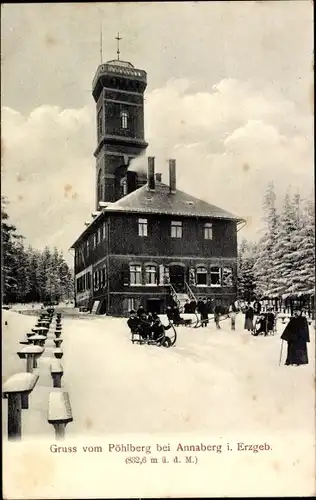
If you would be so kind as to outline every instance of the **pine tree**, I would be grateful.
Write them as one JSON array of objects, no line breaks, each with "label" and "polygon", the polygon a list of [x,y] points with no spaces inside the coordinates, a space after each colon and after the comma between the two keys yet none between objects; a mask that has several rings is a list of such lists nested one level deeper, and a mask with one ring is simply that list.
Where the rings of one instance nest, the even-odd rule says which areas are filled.
[{"label": "pine tree", "polygon": [[314,294],[315,288],[315,217],[314,204],[312,200],[308,200],[303,203],[298,215],[297,229],[292,239],[294,240],[295,248],[291,256],[292,268],[291,279],[288,287],[286,291],[289,295],[308,294]]},{"label": "pine tree", "polygon": [[254,271],[254,267],[256,251],[256,246],[252,243],[246,241],[248,240],[243,239],[239,247],[238,254],[238,272],[237,270],[238,296],[239,298],[246,301],[251,300],[254,294],[256,288],[256,284]]},{"label": "pine tree", "polygon": [[282,296],[286,293],[293,280],[293,274],[295,271],[295,262],[293,258],[293,255],[297,249],[297,236],[299,229],[299,197],[291,198],[289,193],[287,192],[284,199],[284,203],[282,212],[279,218],[279,226],[278,237],[275,245],[271,268],[273,272],[273,276],[271,282],[271,286],[269,291],[271,296]]},{"label": "pine tree", "polygon": [[276,196],[273,181],[268,186],[264,199],[263,206],[265,231],[257,246],[254,268],[254,272],[256,283],[256,293],[260,296],[269,296],[271,293],[272,284],[274,276],[273,273],[273,264],[275,247],[278,236],[278,216],[276,208]]},{"label": "pine tree", "polygon": [[17,254],[15,245],[15,241],[18,237],[15,226],[9,223],[9,217],[7,210],[8,201],[6,197],[1,197],[1,223],[2,245],[2,281],[3,299],[6,303],[15,301],[16,299],[18,288],[18,284],[17,277],[15,273],[15,270],[17,266]]}]

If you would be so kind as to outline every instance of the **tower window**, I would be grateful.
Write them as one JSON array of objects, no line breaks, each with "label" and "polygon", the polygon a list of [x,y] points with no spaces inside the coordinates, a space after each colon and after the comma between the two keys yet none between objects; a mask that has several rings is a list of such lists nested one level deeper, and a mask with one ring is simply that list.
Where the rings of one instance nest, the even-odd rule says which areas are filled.
[{"label": "tower window", "polygon": [[128,115],[127,111],[122,111],[121,114],[121,128],[126,129],[128,128]]},{"label": "tower window", "polygon": [[98,111],[97,118],[97,127],[98,139],[103,133],[103,110],[102,108]]},{"label": "tower window", "polygon": [[178,221],[172,221],[171,224],[171,237],[174,238],[182,238],[182,222]]},{"label": "tower window", "polygon": [[125,176],[124,178],[122,178],[120,185],[121,183],[121,192],[123,196],[126,196],[128,193],[127,180]]}]

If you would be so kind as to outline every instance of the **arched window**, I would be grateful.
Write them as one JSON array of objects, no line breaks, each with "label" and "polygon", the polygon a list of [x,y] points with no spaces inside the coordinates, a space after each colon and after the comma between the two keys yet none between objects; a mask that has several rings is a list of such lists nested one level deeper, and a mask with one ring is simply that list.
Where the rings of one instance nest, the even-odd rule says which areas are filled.
[{"label": "arched window", "polygon": [[100,169],[98,174],[97,187],[97,191],[98,201],[103,201],[104,196],[103,185],[103,180],[102,169]]},{"label": "arched window", "polygon": [[148,285],[157,285],[157,266],[153,265],[146,265],[145,268],[145,284]]},{"label": "arched window", "polygon": [[198,266],[196,270],[196,285],[199,286],[207,286],[207,271],[206,267],[202,266]]},{"label": "arched window", "polygon": [[121,128],[126,129],[128,128],[128,115],[127,111],[122,111],[121,114]]}]

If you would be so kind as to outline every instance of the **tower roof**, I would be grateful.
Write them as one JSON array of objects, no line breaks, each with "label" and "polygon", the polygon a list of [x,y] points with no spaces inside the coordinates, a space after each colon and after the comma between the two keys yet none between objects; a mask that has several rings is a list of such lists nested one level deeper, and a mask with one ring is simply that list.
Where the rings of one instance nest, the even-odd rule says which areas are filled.
[{"label": "tower roof", "polygon": [[105,63],[109,65],[120,66],[130,68],[134,68],[134,65],[129,62],[116,59],[108,61]]}]

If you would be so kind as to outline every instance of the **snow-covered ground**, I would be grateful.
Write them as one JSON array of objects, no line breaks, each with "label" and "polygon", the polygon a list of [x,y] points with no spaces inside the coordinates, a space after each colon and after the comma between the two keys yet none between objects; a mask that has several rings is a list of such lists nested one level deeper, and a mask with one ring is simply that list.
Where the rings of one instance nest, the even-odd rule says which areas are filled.
[{"label": "snow-covered ground", "polygon": [[[177,344],[170,348],[132,344],[125,319],[107,317],[78,319],[65,317],[63,321],[63,389],[69,392],[74,419],[67,427],[66,434],[69,439],[81,436],[92,439],[98,436],[154,434],[158,437],[179,435],[222,436],[234,434],[240,436],[265,436],[266,440],[287,436],[297,447],[297,453],[310,443],[311,448],[315,441],[314,426],[315,328],[310,326],[309,365],[297,367],[285,367],[286,343],[283,348],[282,362],[279,367],[280,335],[285,326],[280,322],[278,332],[275,336],[254,337],[243,330],[243,316],[238,315],[236,331],[230,331],[229,320],[221,321],[221,330],[217,330],[213,322],[206,328],[195,329],[179,327]],[[38,363],[39,381],[30,397],[30,409],[23,412],[23,434],[25,438],[46,436],[54,443],[53,427],[47,423],[48,395],[53,390],[49,369],[54,347],[52,330],[48,335],[45,351]],[[17,371],[25,371],[25,361],[19,360],[16,351],[23,336],[35,323],[35,317],[3,310],[3,380]],[[3,431],[6,436],[7,414],[7,401],[3,400]],[[313,465],[310,454],[305,457],[308,472]]]}]

